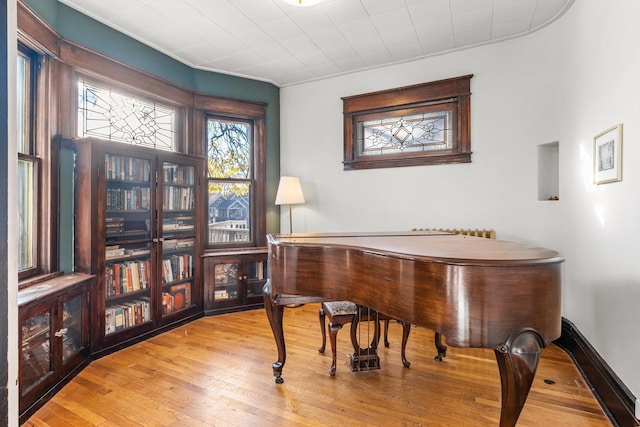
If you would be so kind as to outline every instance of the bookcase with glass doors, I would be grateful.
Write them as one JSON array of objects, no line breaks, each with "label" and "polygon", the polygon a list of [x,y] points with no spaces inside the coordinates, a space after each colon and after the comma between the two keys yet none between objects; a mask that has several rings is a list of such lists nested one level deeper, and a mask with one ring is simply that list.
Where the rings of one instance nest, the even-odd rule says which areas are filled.
[{"label": "bookcase with glass doors", "polygon": [[76,174],[76,265],[79,270],[97,274],[97,290],[93,299],[92,342],[94,350],[112,349],[125,342],[139,339],[162,328],[197,317],[202,312],[201,281],[201,260],[202,246],[200,235],[203,212],[199,198],[204,160],[198,157],[93,139],[75,141],[77,149]]}]

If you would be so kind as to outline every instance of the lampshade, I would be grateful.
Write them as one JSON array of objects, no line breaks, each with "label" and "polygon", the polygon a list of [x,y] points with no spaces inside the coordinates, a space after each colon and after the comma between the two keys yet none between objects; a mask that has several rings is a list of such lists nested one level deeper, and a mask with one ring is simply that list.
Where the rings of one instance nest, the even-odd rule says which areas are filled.
[{"label": "lampshade", "polygon": [[281,176],[276,196],[275,205],[290,204],[300,204],[305,202],[300,183],[298,177],[286,176]]}]

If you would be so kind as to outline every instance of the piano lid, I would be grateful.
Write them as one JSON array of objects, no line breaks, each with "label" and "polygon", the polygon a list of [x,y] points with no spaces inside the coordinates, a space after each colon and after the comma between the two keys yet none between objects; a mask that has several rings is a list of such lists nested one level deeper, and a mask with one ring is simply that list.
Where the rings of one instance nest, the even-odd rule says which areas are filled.
[{"label": "piano lid", "polygon": [[327,233],[302,233],[271,235],[267,236],[269,245],[296,246],[343,247],[350,247],[386,255],[396,255],[402,257],[444,262],[482,264],[497,262],[506,264],[562,262],[564,259],[554,250],[500,240],[436,231],[410,231],[408,232],[349,232]]}]

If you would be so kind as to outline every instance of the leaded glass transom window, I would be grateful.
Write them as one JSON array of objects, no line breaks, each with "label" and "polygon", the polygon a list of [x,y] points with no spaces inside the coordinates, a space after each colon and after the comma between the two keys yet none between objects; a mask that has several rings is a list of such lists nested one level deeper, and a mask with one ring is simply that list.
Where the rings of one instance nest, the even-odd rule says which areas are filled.
[{"label": "leaded glass transom window", "polygon": [[81,78],[78,83],[78,136],[83,137],[93,137],[163,150],[176,151],[176,133],[175,128],[176,110],[166,106],[130,95],[118,92],[106,87],[100,86]]},{"label": "leaded glass transom window", "polygon": [[343,98],[344,132],[344,170],[413,166],[453,163],[471,163],[470,106],[470,81],[473,75],[468,75],[449,79],[351,96]]},{"label": "leaded glass transom window", "polygon": [[431,113],[423,113],[397,117],[389,117],[373,120],[366,120],[359,123],[358,133],[359,155],[373,155],[416,152],[434,150],[452,149],[451,126],[451,115],[449,111],[438,111]]}]

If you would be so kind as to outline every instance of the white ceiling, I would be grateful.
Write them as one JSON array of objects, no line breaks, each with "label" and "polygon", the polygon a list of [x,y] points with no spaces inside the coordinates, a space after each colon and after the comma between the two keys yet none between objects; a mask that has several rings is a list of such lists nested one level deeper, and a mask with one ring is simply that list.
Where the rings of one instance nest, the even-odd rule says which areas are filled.
[{"label": "white ceiling", "polygon": [[280,0],[58,0],[63,3],[196,69],[208,70],[271,82],[280,87],[394,63],[403,62],[512,38],[534,31],[556,20],[570,7],[574,0],[325,0],[319,4],[303,8],[287,4]]}]

